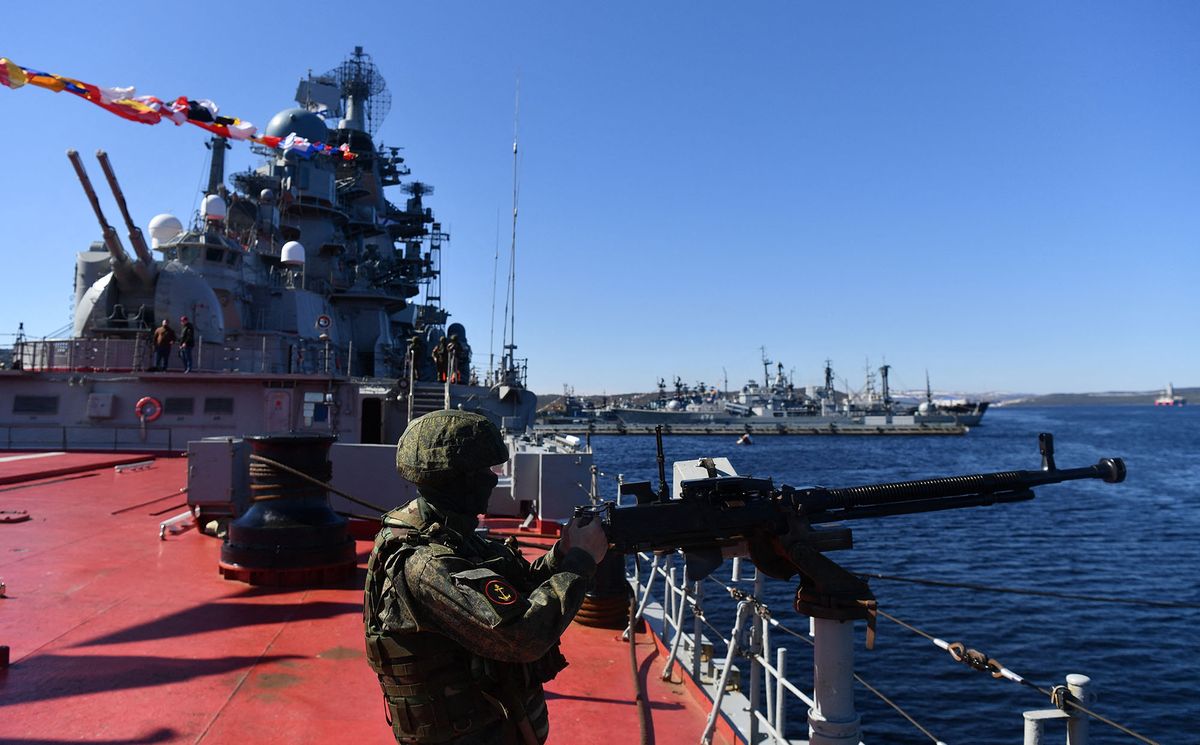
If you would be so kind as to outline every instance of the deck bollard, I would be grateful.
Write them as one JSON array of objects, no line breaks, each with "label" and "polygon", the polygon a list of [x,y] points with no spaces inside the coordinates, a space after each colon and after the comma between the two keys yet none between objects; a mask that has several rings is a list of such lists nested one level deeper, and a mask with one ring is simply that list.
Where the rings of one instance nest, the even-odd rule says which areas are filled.
[{"label": "deck bollard", "polygon": [[[1066,720],[1067,732],[1066,745],[1088,745],[1088,715],[1069,707],[1065,710],[1056,708],[1030,711],[1024,712],[1024,734],[1023,745],[1046,745],[1048,741],[1045,735],[1044,728],[1046,722],[1054,720]],[[1091,697],[1088,687],[1090,680],[1089,676],[1078,674],[1067,674],[1066,679],[1067,688],[1071,695],[1084,704],[1088,703]]]},{"label": "deck bollard", "polygon": [[[1069,717],[1067,724],[1067,745],[1087,745],[1089,719],[1087,715],[1072,708],[1068,713]],[[1080,674],[1067,674],[1066,679],[1067,686],[1072,696],[1085,705],[1090,702],[1090,693],[1088,689],[1090,677]]]}]

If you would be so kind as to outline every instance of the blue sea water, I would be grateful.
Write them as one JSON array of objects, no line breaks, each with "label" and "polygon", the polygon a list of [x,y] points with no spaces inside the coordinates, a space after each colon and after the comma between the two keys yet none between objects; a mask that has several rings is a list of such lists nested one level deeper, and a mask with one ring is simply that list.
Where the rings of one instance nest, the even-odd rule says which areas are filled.
[{"label": "blue sea water", "polygon": [[[1097,407],[992,408],[983,424],[962,437],[759,437],[751,447],[735,446],[733,437],[665,437],[669,478],[671,461],[708,456],[729,457],[740,474],[773,477],[778,484],[837,486],[1040,467],[1037,432],[1053,432],[1059,468],[1087,466],[1108,455],[1126,459],[1127,482],[1115,485],[1089,480],[1040,487],[1033,502],[854,521],[854,549],[829,555],[852,570],[960,583],[1191,604],[1190,608],[1169,608],[995,593],[879,580],[870,581],[881,609],[937,637],[983,651],[1044,689],[1062,683],[1069,672],[1089,675],[1097,712],[1160,743],[1200,743],[1200,673],[1195,652],[1200,631],[1200,407],[1103,406]],[[1029,688],[968,669],[917,635],[881,617],[875,651],[864,650],[862,623],[857,632],[856,670],[940,739],[953,745],[1021,742],[1024,710],[1049,708],[1049,702]],[[594,437],[595,461],[604,472],[631,480],[658,478],[653,437]],[[931,740],[861,687],[856,695],[866,743],[927,743]],[[790,609],[794,583],[771,580],[766,595],[774,616],[797,631],[807,631],[807,620]],[[1136,742],[1132,738],[1095,721],[1090,727],[1092,744]],[[811,671],[811,651],[802,641],[789,645],[789,669]],[[804,736],[804,709],[800,704],[789,709],[790,737]],[[1051,742],[1066,739],[1062,726],[1051,723],[1047,730]],[[718,601],[709,600],[710,618],[717,618]],[[608,499],[616,487],[602,480]]]}]

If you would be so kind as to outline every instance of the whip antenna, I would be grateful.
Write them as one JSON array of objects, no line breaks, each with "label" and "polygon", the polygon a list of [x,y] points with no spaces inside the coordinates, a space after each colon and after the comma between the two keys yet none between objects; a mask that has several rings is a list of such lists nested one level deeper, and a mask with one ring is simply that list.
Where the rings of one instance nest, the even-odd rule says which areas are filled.
[{"label": "whip antenna", "polygon": [[504,352],[505,371],[506,375],[515,370],[515,261],[519,190],[519,153],[518,142],[519,120],[519,76],[517,77],[514,110],[513,167],[513,196],[512,225],[510,249],[510,259],[505,311]]},{"label": "whip antenna", "polygon": [[495,373],[494,358],[494,323],[497,292],[496,294],[498,272],[499,250],[499,227],[500,215],[499,208],[497,208],[496,215],[493,278],[491,313],[489,331],[489,360],[488,373],[489,377]]}]

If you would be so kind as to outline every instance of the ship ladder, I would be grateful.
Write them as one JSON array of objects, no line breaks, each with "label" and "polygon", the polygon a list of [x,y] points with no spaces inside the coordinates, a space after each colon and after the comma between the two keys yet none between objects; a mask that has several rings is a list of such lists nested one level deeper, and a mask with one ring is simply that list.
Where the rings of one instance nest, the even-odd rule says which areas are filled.
[{"label": "ship ladder", "polygon": [[428,413],[445,408],[444,403],[444,391],[442,383],[431,383],[415,382],[409,394],[412,398],[411,410],[413,419]]}]

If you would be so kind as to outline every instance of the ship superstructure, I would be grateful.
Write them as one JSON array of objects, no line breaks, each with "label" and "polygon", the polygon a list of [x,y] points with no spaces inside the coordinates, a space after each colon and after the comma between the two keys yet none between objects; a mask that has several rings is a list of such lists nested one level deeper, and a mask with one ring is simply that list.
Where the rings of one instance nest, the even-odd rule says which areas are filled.
[{"label": "ship superstructure", "polygon": [[[18,338],[9,370],[0,379],[0,447],[96,447],[182,450],[188,440],[223,434],[297,430],[329,431],[350,442],[394,442],[409,419],[431,409],[461,405],[484,411],[510,430],[523,430],[532,420],[536,398],[524,388],[525,363],[508,353],[495,371],[474,367],[465,326],[451,322],[440,293],[441,252],[450,238],[425,202],[434,187],[413,178],[398,148],[385,146],[374,138],[392,103],[384,79],[367,54],[360,48],[329,72],[300,80],[296,106],[277,113],[263,132],[281,147],[251,146],[264,159],[257,168],[234,174],[226,186],[223,137],[212,138],[210,177],[201,208],[187,223],[166,213],[151,220],[149,246],[129,215],[113,165],[103,152],[96,155],[124,220],[135,257],[130,255],[108,220],[82,157],[71,155],[76,172],[101,226],[102,238],[76,257],[74,325],[69,339],[32,341]],[[163,371],[153,369],[152,331],[165,321],[178,332],[184,316],[195,326],[193,373],[184,378],[176,359]],[[403,191],[403,199],[392,201],[386,192]]]}]

